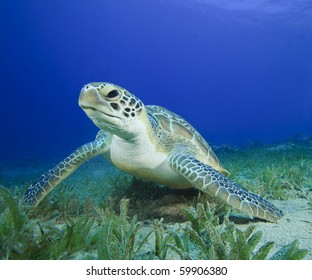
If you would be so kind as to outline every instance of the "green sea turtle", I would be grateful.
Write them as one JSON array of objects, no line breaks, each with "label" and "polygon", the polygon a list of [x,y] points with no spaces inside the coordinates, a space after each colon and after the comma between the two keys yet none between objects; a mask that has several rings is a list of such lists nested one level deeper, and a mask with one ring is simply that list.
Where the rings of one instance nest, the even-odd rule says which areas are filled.
[{"label": "green sea turtle", "polygon": [[99,155],[103,156],[120,170],[138,177],[179,189],[194,187],[205,193],[211,194],[236,209],[252,217],[257,217],[268,221],[275,222],[284,214],[272,204],[259,196],[248,191],[227,178],[228,172],[221,166],[217,157],[211,148],[201,135],[186,121],[178,115],[160,106],[146,106],[135,96],[123,88],[110,83],[89,83],[82,88],[79,98],[79,105],[100,130],[94,141],[83,145],[53,168],[42,175],[39,179],[29,186],[25,193],[24,200],[26,204],[37,205],[49,192],[87,160]]}]

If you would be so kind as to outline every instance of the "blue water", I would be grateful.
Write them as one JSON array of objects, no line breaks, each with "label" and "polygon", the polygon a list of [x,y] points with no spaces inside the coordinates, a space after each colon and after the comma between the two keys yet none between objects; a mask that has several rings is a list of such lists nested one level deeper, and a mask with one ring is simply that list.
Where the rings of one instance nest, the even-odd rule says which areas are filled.
[{"label": "blue water", "polygon": [[183,116],[198,129],[209,142],[215,144],[243,144],[250,139],[265,142],[280,141],[297,133],[312,137],[312,4],[311,0],[251,1],[173,0],[169,1],[151,0],[26,0],[1,0],[0,11],[0,30],[1,34],[0,55],[1,102],[0,117],[0,159],[59,157],[61,159],[82,144],[93,139],[98,130],[78,106],[78,95],[83,85],[92,81],[109,81],[124,87],[136,95],[146,104],[161,105]]}]

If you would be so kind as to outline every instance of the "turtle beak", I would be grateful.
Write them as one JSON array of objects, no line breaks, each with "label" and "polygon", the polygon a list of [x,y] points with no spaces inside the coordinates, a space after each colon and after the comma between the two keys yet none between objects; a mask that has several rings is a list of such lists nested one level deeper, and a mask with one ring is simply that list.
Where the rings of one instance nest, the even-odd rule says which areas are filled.
[{"label": "turtle beak", "polygon": [[100,101],[102,101],[96,89],[96,88],[88,86],[90,85],[85,85],[82,89],[79,96],[79,100],[78,102],[80,107],[85,110],[86,109],[95,109],[95,106],[100,103],[103,103]]},{"label": "turtle beak", "polygon": [[79,105],[84,111],[91,120],[96,123],[97,127],[101,123],[108,123],[115,124],[116,120],[120,120],[120,117],[116,115],[112,108],[111,108],[109,104],[101,95],[100,91],[95,87],[89,84],[83,87],[80,93],[79,98]]}]

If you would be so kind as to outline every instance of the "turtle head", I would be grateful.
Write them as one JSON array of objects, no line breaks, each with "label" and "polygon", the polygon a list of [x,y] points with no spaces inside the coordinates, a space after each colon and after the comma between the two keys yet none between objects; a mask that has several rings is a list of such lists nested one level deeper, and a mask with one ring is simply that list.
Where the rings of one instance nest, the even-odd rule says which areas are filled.
[{"label": "turtle head", "polygon": [[116,85],[104,82],[102,83],[89,83],[82,88],[79,98],[79,105],[98,128],[107,131],[120,137],[128,139],[138,134],[142,128],[143,121],[146,116],[146,112],[143,103],[135,96],[126,90]]}]

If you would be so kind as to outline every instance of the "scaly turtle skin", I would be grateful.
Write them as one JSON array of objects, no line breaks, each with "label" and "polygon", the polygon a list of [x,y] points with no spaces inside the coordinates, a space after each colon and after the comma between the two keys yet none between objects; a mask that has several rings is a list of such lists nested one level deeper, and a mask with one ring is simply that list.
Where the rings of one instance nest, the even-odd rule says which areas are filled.
[{"label": "scaly turtle skin", "polygon": [[182,118],[166,109],[158,106],[144,106],[140,100],[128,91],[118,86],[108,83],[91,83],[84,86],[79,97],[79,105],[100,130],[95,140],[82,146],[52,169],[45,173],[26,190],[24,200],[26,204],[37,205],[49,192],[87,160],[96,156],[102,155],[115,166],[125,172],[141,178],[179,189],[194,187],[206,193],[213,195],[234,208],[250,216],[257,217],[268,221],[275,222],[284,214],[271,203],[239,186],[225,176],[229,173],[223,169],[211,148],[201,135],[187,122]]}]

